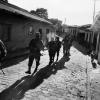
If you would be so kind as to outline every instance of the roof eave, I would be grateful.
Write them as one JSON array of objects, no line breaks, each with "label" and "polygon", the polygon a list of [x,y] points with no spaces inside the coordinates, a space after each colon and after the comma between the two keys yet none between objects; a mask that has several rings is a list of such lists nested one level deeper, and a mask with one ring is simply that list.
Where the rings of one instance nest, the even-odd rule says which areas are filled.
[{"label": "roof eave", "polygon": [[16,9],[7,5],[0,3],[0,9],[3,9],[10,12],[22,15],[29,18],[42,22],[47,23],[52,25],[52,23],[44,19],[37,16],[33,15],[27,11],[28,12],[25,12],[21,10]]}]

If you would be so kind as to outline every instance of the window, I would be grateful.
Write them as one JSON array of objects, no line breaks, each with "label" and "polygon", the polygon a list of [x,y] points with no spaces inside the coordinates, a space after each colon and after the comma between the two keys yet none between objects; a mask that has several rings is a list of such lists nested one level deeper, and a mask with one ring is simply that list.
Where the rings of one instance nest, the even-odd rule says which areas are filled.
[{"label": "window", "polygon": [[1,29],[0,27],[1,37],[1,39],[5,42],[7,42],[11,40],[11,24],[0,24]]},{"label": "window", "polygon": [[29,29],[29,35],[35,34],[34,33],[34,31],[32,26],[30,26]]},{"label": "window", "polygon": [[46,29],[46,34],[48,34],[50,30],[48,29]]}]

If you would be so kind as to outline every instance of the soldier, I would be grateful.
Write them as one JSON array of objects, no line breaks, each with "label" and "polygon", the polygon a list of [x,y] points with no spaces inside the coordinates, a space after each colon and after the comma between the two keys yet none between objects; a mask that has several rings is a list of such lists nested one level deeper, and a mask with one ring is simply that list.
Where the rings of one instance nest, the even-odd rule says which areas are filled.
[{"label": "soldier", "polygon": [[56,48],[57,57],[56,61],[58,61],[59,53],[61,46],[61,40],[60,42],[59,37],[57,37],[55,42],[56,44],[55,50]]},{"label": "soldier", "polygon": [[70,49],[72,45],[73,39],[73,38],[70,34],[68,41],[68,46],[67,55],[70,56]]},{"label": "soldier", "polygon": [[68,47],[69,37],[67,34],[63,40],[62,39],[63,49],[63,55],[67,55],[68,51]]},{"label": "soldier", "polygon": [[49,58],[49,65],[51,65],[54,61],[54,59],[56,51],[55,46],[56,48],[55,42],[53,38],[52,37],[50,42],[48,42],[47,48],[48,46]]},{"label": "soldier", "polygon": [[66,35],[64,39],[62,40],[63,48],[63,54],[67,56],[71,55],[70,54],[70,48],[72,45],[73,40],[71,35]]},{"label": "soldier", "polygon": [[36,62],[36,67],[33,73],[33,74],[36,73],[38,67],[40,63],[40,58],[41,54],[40,51],[45,49],[44,48],[42,41],[40,40],[40,36],[39,31],[37,34],[36,32],[36,36],[35,39],[32,39],[29,44],[29,52],[30,50],[29,57],[28,67],[28,71],[26,71],[26,73],[31,74],[31,69],[33,62],[34,58]]}]

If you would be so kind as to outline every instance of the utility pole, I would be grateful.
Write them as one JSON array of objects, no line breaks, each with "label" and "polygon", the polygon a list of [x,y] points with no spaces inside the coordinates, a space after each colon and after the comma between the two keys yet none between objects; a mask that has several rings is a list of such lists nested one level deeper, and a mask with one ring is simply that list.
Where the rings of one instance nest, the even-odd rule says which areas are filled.
[{"label": "utility pole", "polygon": [[94,0],[94,4],[93,13],[93,21],[94,23],[95,14],[96,2],[96,0]]}]

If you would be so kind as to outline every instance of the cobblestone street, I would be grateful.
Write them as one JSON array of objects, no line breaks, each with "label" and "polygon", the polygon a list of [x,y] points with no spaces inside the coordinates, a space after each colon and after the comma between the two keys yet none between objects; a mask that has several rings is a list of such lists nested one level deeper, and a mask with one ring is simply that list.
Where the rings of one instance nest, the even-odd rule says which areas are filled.
[{"label": "cobblestone street", "polygon": [[[13,65],[9,67],[4,68],[3,70],[5,73],[5,75],[4,76],[1,70],[0,73],[0,100],[86,100],[86,95],[92,99],[90,100],[99,100],[100,95],[100,68],[98,64],[97,69],[93,69],[91,64],[90,61],[90,57],[84,55],[76,49],[73,46],[70,51],[71,53],[70,59],[63,57],[62,48],[60,54],[59,61],[54,63],[52,66],[48,66],[49,59],[47,50],[45,51],[43,56],[41,56],[41,60],[39,68],[37,73],[33,76],[25,74],[25,72],[27,69],[27,67],[28,59],[26,59]],[[87,93],[87,89],[86,84],[87,80],[85,79],[87,78],[86,73],[86,67],[88,71],[88,80],[91,82],[90,87],[88,90],[89,93]],[[35,61],[32,68],[32,72],[33,71],[35,66]]]}]

